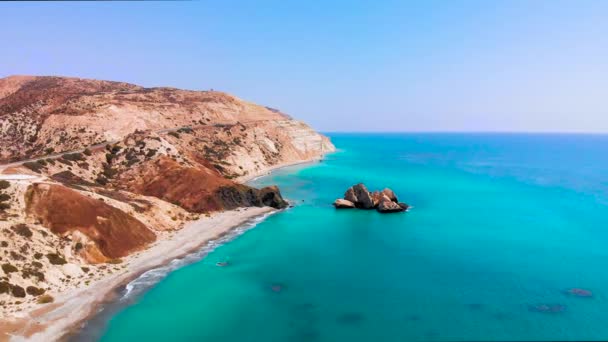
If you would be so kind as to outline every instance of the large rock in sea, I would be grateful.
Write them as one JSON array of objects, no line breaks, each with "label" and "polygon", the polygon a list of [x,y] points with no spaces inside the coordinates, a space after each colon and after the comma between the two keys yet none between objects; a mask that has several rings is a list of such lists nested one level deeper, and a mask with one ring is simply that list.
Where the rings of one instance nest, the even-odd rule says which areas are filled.
[{"label": "large rock in sea", "polygon": [[382,199],[383,195],[384,196],[382,192],[378,191],[375,191],[371,193],[371,196],[374,207],[377,207]]},{"label": "large rock in sea", "polygon": [[390,200],[394,202],[398,202],[398,199],[394,192],[389,188],[385,188],[381,193],[384,195],[386,195]]},{"label": "large rock in sea", "polygon": [[357,208],[366,209],[372,209],[375,207],[370,193],[364,184],[360,183],[353,186],[352,188],[357,200],[354,204]]},{"label": "large rock in sea", "polygon": [[395,194],[391,189],[387,188],[381,191],[375,191],[371,194],[363,183],[359,183],[347,189],[344,195],[344,199],[338,199],[332,204],[337,208],[351,208],[355,207],[361,209],[372,209],[376,208],[380,213],[389,213],[406,211],[409,207],[407,204],[398,202],[397,196]]},{"label": "large rock in sea", "polygon": [[355,208],[355,204],[352,202],[348,200],[342,199],[336,199],[336,200],[333,204],[335,208],[340,209],[350,209]]},{"label": "large rock in sea", "polygon": [[382,213],[386,213],[401,212],[406,210],[407,208],[407,204],[405,208],[398,203],[397,202],[393,202],[388,196],[384,195],[380,201],[379,206],[378,204],[377,210]]},{"label": "large rock in sea", "polygon": [[351,202],[353,204],[358,202],[357,196],[356,196],[352,186],[345,192],[344,197],[344,199]]}]

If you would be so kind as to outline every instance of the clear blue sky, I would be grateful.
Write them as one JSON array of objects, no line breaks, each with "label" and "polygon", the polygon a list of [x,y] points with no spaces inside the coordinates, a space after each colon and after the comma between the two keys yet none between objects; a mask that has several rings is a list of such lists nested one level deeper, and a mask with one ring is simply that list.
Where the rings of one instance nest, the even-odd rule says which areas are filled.
[{"label": "clear blue sky", "polygon": [[0,3],[0,31],[3,37],[0,55],[0,77],[15,74],[58,75],[125,81],[147,86],[170,86],[192,89],[214,89],[226,91],[248,100],[281,109],[323,131],[608,131],[608,1],[561,1],[557,0],[495,1],[298,1],[215,1],[172,2]]}]

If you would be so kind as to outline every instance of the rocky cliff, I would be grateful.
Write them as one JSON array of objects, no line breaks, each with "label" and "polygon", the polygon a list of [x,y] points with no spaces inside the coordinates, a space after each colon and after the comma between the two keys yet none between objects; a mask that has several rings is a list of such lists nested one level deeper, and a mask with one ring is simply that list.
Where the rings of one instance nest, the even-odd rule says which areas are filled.
[{"label": "rocky cliff", "polygon": [[[226,155],[226,162],[231,162],[249,171],[263,168],[278,162],[287,162],[306,159],[334,149],[328,139],[314,131],[304,123],[294,120],[277,110],[247,102],[225,93],[213,91],[191,91],[168,88],[147,88],[125,83],[57,77],[11,76],[0,81],[0,163],[31,158],[80,149],[97,144],[120,141],[135,130],[168,133],[179,128],[190,130],[195,134],[192,138],[182,142],[176,137],[171,141],[181,146],[196,142],[192,150],[204,153],[201,148],[219,140],[227,144],[236,143],[235,154]],[[251,158],[238,159],[246,156]]]},{"label": "rocky cliff", "polygon": [[0,248],[2,267],[0,274],[0,300],[3,314],[21,311],[24,303],[33,305],[43,293],[58,293],[69,288],[84,286],[126,266],[120,265],[121,259],[150,246],[154,241],[171,238],[172,231],[180,229],[186,221],[203,218],[214,212],[249,206],[283,208],[288,205],[276,187],[257,189],[237,182],[279,166],[318,158],[335,148],[327,138],[277,110],[250,103],[224,93],[212,91],[191,91],[168,88],[147,88],[125,83],[57,77],[12,76],[0,80],[0,174],[30,175],[27,179],[9,178],[0,181]]}]

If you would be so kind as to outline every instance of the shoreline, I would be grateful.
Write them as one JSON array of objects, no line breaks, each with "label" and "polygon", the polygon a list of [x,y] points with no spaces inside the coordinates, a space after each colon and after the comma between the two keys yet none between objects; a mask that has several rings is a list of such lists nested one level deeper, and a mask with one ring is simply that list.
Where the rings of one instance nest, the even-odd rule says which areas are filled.
[{"label": "shoreline", "polygon": [[[100,313],[104,306],[117,300],[118,292],[127,285],[147,272],[167,265],[172,261],[191,255],[211,241],[224,237],[240,227],[248,221],[271,214],[279,211],[270,207],[249,207],[211,214],[211,217],[205,217],[195,221],[187,222],[181,229],[174,231],[173,235],[150,245],[147,249],[124,258],[128,266],[126,270],[92,284],[85,288],[77,288],[58,294],[53,302],[25,312],[20,316],[14,316],[8,321],[0,321],[0,340],[27,340],[34,341],[67,340],[82,331],[85,323]],[[244,184],[269,175],[279,169],[292,166],[311,164],[322,160],[325,154],[302,160],[278,164],[255,173],[240,177],[235,181]]]},{"label": "shoreline", "polygon": [[82,329],[82,324],[94,316],[98,314],[100,307],[116,299],[117,291],[150,270],[166,265],[173,260],[187,256],[211,241],[223,237],[244,224],[248,221],[278,211],[269,207],[249,207],[212,214],[212,216],[187,223],[171,237],[154,243],[145,250],[125,258],[128,265],[127,270],[108,278],[99,281],[85,288],[77,288],[57,295],[54,303],[45,305],[25,313],[14,322],[3,322],[1,330],[11,339],[20,340],[25,339],[35,341],[65,340]]},{"label": "shoreline", "polygon": [[239,177],[235,179],[238,183],[242,183],[244,184],[258,179],[270,175],[274,171],[283,168],[293,166],[311,164],[317,162],[322,161],[325,155],[333,152],[327,152],[322,155],[313,157],[303,160],[278,164],[260,171],[254,173]]}]

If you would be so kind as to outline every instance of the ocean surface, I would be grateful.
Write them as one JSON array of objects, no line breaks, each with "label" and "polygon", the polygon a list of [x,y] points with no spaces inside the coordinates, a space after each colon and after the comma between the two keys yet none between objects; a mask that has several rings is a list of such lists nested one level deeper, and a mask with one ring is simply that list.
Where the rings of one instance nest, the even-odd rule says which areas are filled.
[{"label": "ocean surface", "polygon": [[[132,284],[122,299],[86,326],[81,337],[109,341],[319,341],[608,340],[608,135],[461,134],[329,134],[338,151],[319,163],[286,168],[253,182],[257,186],[277,184],[295,207],[271,216],[228,243],[217,243],[163,271]],[[357,210],[335,210],[331,205],[349,186],[363,181],[370,190],[391,187],[401,200],[413,206],[408,213],[388,214]],[[563,293],[572,287],[592,290],[593,298],[578,298]],[[539,312],[529,309],[538,304],[558,305],[559,312]],[[227,267],[217,267],[216,262],[228,262]]]}]

